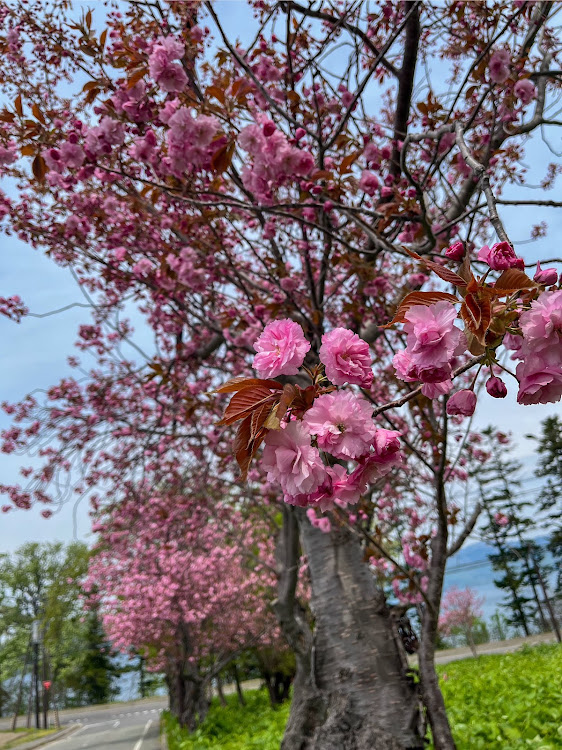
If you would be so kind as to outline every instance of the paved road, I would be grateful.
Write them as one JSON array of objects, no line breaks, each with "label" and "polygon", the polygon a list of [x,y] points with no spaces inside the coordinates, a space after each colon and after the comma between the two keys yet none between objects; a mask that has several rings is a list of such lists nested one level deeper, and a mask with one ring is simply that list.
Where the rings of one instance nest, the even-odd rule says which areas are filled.
[{"label": "paved road", "polygon": [[[509,653],[519,650],[524,646],[531,646],[538,645],[542,643],[551,643],[556,641],[555,633],[551,632],[525,637],[515,638],[503,641],[492,641],[476,646],[478,655]],[[435,660],[437,664],[444,664],[462,659],[471,658],[472,654],[469,648],[465,647],[454,648],[435,652]],[[417,656],[409,660],[411,664],[417,664]]]},{"label": "paved road", "polygon": [[[60,711],[60,721],[63,726],[82,725],[68,736],[48,744],[49,750],[159,750],[159,720],[161,711],[167,707],[167,698],[155,698],[127,703],[119,703]],[[0,721],[0,729],[7,729],[11,722],[8,718]],[[18,722],[19,726],[24,726],[25,718],[21,718]]]},{"label": "paved road", "polygon": [[160,747],[159,738],[159,719],[162,708],[145,708],[138,710],[123,710],[119,707],[112,710],[105,710],[85,713],[82,717],[77,717],[70,720],[69,724],[78,723],[82,725],[78,730],[63,738],[48,745],[49,750],[156,750]]}]

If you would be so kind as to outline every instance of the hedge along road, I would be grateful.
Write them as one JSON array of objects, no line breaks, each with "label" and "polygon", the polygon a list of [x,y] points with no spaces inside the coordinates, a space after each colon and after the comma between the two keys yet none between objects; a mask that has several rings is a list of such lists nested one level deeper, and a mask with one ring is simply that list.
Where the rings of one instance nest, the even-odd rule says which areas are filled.
[{"label": "hedge along road", "polygon": [[121,711],[114,709],[111,716],[105,716],[110,712],[93,712],[85,714],[78,720],[82,726],[69,735],[44,746],[50,750],[159,750],[160,746],[159,735],[159,728],[160,708],[149,708],[135,710],[133,706],[128,712],[126,708]]}]

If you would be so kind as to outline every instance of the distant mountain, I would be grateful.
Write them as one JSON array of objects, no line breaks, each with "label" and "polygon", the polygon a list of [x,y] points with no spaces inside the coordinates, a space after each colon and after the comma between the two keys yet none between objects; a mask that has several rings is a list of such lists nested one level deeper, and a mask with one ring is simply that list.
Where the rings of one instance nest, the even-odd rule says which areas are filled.
[{"label": "distant mountain", "polygon": [[[454,586],[461,589],[469,587],[475,590],[479,596],[484,596],[484,619],[489,619],[496,609],[500,608],[505,597],[505,593],[496,587],[493,579],[500,574],[493,570],[487,556],[493,552],[493,547],[483,542],[479,541],[464,547],[450,559],[446,569],[444,587],[445,591]],[[538,536],[533,539],[541,546],[546,546],[547,536]],[[547,554],[544,562],[551,562],[551,557]],[[553,574],[550,582],[551,586],[554,578]]]}]

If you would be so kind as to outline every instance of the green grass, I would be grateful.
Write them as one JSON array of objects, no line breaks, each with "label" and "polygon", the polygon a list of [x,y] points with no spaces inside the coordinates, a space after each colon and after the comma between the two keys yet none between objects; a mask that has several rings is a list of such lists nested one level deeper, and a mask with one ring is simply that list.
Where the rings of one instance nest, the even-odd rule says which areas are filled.
[{"label": "green grass", "polygon": [[5,732],[7,733],[0,732],[0,746],[1,750],[10,750],[28,742],[46,737],[58,731],[54,729],[42,729],[38,730],[32,729],[17,729],[16,732],[21,733],[21,737],[14,738],[6,744],[2,744],[2,734],[10,734],[10,732]]},{"label": "green grass", "polygon": [[208,715],[200,728],[190,735],[179,728],[176,721],[165,713],[163,718],[168,737],[169,750],[279,750],[280,745],[289,712],[289,703],[275,709],[271,708],[266,690],[254,690],[243,693],[248,704],[244,707],[239,706],[236,695],[227,696],[228,707],[221,707],[218,701],[214,700]]},{"label": "green grass", "polygon": [[438,670],[441,676],[447,674],[447,679],[440,681],[448,711],[449,718],[459,750],[554,750],[562,747],[562,645],[539,645],[508,654],[480,656],[476,659],[468,659],[441,666]]},{"label": "green grass", "polygon": [[[540,645],[511,654],[482,656],[448,664],[437,668],[443,678],[441,684],[458,750],[555,750],[562,747],[562,645]],[[182,731],[172,717],[165,715],[164,720],[168,735],[169,750],[278,750],[289,713],[288,704],[275,710],[270,707],[266,691],[246,691],[247,707],[239,707],[236,696],[228,696],[228,707],[224,708],[214,701],[207,718],[200,728],[192,735]]]}]

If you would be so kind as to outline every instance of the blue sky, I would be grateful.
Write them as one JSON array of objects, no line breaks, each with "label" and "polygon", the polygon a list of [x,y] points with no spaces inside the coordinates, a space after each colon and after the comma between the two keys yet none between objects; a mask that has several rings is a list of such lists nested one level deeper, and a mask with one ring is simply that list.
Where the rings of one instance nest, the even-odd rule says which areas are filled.
[{"label": "blue sky", "polygon": [[[0,316],[0,334],[5,353],[4,366],[0,372],[0,400],[16,401],[35,389],[45,388],[56,382],[69,370],[65,359],[72,351],[77,327],[87,317],[87,310],[75,308],[46,318],[26,318],[18,325]],[[1,251],[0,296],[19,294],[33,313],[45,313],[75,302],[84,302],[79,289],[67,270],[60,268],[41,254],[13,237],[2,237]],[[70,503],[48,520],[41,518],[38,509],[0,514],[0,550],[9,552],[26,541],[69,540],[73,538],[88,539],[89,524],[87,502],[83,503],[76,508]],[[515,400],[516,389],[513,381],[508,383],[509,395],[505,400],[495,400],[484,394],[480,400],[474,424],[479,427],[495,424],[512,433],[517,444],[516,455],[523,460],[527,473],[531,474],[534,463],[533,443],[524,437],[528,434],[539,434],[541,419],[554,414],[562,415],[562,405],[518,407]],[[562,233],[562,213],[558,209],[542,208],[500,207],[500,213],[518,251],[528,262],[560,255],[558,238]],[[529,168],[529,183],[539,183],[544,174],[544,164],[556,159],[537,135],[529,143],[525,160]],[[237,28],[246,32],[248,28],[243,22],[243,3],[233,1],[215,3],[228,31]],[[30,460],[0,454],[0,475],[2,484],[18,481],[18,468]],[[530,226],[544,219],[549,223],[548,237],[535,243],[518,245],[519,240],[528,240]],[[556,150],[562,151],[562,137],[555,132],[548,138]],[[543,191],[528,189],[529,199],[540,198]],[[6,427],[10,423],[4,414],[0,414],[0,428]],[[504,197],[514,197],[514,190],[510,187]],[[148,331],[138,331],[142,339],[147,339]],[[555,189],[543,197],[557,197]]]}]

